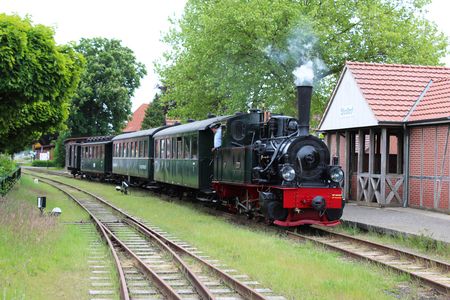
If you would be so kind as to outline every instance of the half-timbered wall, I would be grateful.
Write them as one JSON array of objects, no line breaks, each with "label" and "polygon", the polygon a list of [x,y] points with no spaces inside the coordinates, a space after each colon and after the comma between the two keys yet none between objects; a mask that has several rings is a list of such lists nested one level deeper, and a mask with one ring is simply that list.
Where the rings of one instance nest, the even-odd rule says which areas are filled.
[{"label": "half-timbered wall", "polygon": [[449,133],[450,125],[436,125],[434,126],[411,127],[410,132],[409,189],[409,202],[410,206],[430,209],[442,210],[450,213],[450,195],[449,191],[450,177],[449,168],[450,170],[450,141]]}]

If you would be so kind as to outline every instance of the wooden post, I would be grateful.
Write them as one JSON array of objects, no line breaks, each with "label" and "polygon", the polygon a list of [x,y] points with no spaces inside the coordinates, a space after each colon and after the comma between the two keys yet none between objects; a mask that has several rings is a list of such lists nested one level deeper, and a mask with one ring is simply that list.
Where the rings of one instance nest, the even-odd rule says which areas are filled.
[{"label": "wooden post", "polygon": [[[331,133],[329,132],[327,132],[326,140],[327,146],[330,152],[331,153],[332,153],[331,144]],[[329,164],[331,164],[332,160],[331,162],[332,158],[332,155],[330,155],[330,160]]]},{"label": "wooden post", "polygon": [[381,141],[380,145],[381,155],[381,169],[380,184],[379,182],[380,188],[380,199],[379,203],[383,205],[386,205],[386,178],[387,156],[387,130],[386,128],[382,128],[381,135]]},{"label": "wooden post", "polygon": [[337,166],[338,165],[339,165],[341,160],[340,159],[340,132],[338,131],[337,130],[335,139],[336,151],[336,156],[338,160]]},{"label": "wooden post", "polygon": [[359,153],[358,151],[357,173],[358,180],[357,187],[357,201],[362,201],[363,199],[359,196],[362,195],[361,187],[362,189],[359,179],[363,170],[364,149],[364,140],[365,140],[364,136],[364,132],[361,130],[359,130],[358,133]]},{"label": "wooden post", "polygon": [[403,134],[399,134],[397,137],[397,160],[396,173],[399,174],[404,174],[402,166],[403,166],[404,146],[405,141],[404,136]]},{"label": "wooden post", "polygon": [[352,145],[351,135],[349,131],[347,129],[345,132],[345,155],[344,153],[345,161],[345,166],[344,193],[344,197],[348,202],[349,196],[350,198],[351,177],[351,163],[353,154],[351,149],[352,149],[351,145]]},{"label": "wooden post", "polygon": [[373,187],[372,180],[374,172],[374,168],[375,148],[375,135],[374,130],[372,127],[369,132],[369,178],[368,191],[369,199],[365,199],[369,202],[372,202],[372,199],[375,192]]}]

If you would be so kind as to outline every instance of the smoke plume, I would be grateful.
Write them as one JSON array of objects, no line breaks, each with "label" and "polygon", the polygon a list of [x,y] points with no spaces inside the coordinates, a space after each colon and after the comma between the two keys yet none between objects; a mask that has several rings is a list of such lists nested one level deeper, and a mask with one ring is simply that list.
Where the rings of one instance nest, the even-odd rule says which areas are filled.
[{"label": "smoke plume", "polygon": [[317,41],[311,26],[306,23],[302,23],[294,28],[288,35],[284,49],[279,49],[269,45],[265,50],[266,54],[278,63],[295,68],[292,73],[295,77],[294,79],[296,85],[313,85],[313,79],[321,74],[326,72],[327,68],[323,61],[319,58],[316,45]]}]

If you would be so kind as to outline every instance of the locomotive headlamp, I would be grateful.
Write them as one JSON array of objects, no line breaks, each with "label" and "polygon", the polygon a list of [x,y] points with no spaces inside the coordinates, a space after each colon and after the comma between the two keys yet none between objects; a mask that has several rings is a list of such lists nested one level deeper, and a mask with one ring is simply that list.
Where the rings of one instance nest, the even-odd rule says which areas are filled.
[{"label": "locomotive headlamp", "polygon": [[330,177],[332,181],[336,183],[340,183],[344,178],[344,174],[343,170],[339,167],[332,167],[330,170]]},{"label": "locomotive headlamp", "polygon": [[286,165],[282,167],[281,172],[282,177],[284,180],[289,182],[294,180],[296,174],[294,168],[290,165]]}]

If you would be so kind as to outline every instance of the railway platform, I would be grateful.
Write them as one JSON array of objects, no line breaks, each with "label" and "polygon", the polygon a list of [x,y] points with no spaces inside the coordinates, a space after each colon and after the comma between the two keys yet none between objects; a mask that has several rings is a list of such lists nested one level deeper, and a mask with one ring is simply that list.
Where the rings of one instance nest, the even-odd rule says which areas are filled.
[{"label": "railway platform", "polygon": [[356,205],[355,203],[349,202],[346,205],[342,219],[343,223],[351,224],[363,229],[389,234],[398,234],[409,235],[426,236],[438,241],[441,241],[450,244],[450,215],[443,213],[435,212],[412,208],[390,207],[380,208]]}]

